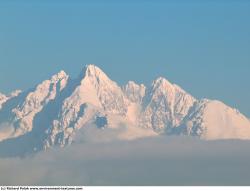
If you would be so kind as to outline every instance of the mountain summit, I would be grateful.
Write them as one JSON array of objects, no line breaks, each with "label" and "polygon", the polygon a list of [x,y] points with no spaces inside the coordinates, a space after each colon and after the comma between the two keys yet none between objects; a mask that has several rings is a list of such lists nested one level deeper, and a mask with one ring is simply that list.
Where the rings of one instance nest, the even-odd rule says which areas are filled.
[{"label": "mountain summit", "polygon": [[141,137],[163,135],[180,135],[193,136],[208,140],[221,139],[250,139],[250,121],[236,109],[231,108],[220,101],[204,99],[198,100],[178,86],[161,77],[157,78],[151,85],[147,87],[142,84],[137,84],[130,80],[125,86],[121,87],[115,82],[110,79],[101,69],[94,65],[87,65],[76,79],[71,79],[63,70],[31,89],[20,93],[19,91],[8,96],[0,94],[0,155],[9,155],[5,148],[14,148],[12,155],[19,155],[36,151],[44,150],[57,145],[63,147],[74,142],[83,141],[106,141],[112,139],[125,139],[129,140]]}]

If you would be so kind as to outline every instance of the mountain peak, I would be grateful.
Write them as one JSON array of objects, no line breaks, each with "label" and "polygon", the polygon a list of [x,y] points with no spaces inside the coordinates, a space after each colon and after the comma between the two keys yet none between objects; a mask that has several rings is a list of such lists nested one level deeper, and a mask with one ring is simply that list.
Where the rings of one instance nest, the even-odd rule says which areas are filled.
[{"label": "mountain peak", "polygon": [[0,92],[0,110],[2,105],[6,100],[7,102],[8,97],[7,99],[7,96],[6,96]]},{"label": "mountain peak", "polygon": [[89,75],[103,75],[104,73],[100,68],[92,64],[87,65],[85,66],[86,70],[86,74]]},{"label": "mountain peak", "polygon": [[96,79],[98,81],[105,81],[110,80],[108,76],[98,67],[92,64],[88,64],[90,65],[86,65],[83,70],[81,74],[80,73],[80,78],[84,79],[87,78],[92,79]]},{"label": "mountain peak", "polygon": [[[0,147],[7,143],[1,141],[9,139],[14,141],[19,140],[27,145],[27,152],[33,152],[33,149],[39,150],[48,148],[55,145],[65,146],[77,140],[75,135],[88,133],[88,129],[101,128],[114,129],[119,135],[114,135],[115,139],[119,139],[126,135],[130,139],[135,136],[140,138],[146,135],[141,132],[148,128],[150,135],[162,134],[170,134],[198,136],[205,139],[223,139],[227,138],[250,139],[250,121],[236,110],[227,106],[221,102],[205,100],[197,100],[177,85],[168,81],[165,77],[160,77],[153,81],[150,87],[130,81],[125,86],[121,87],[115,82],[111,80],[100,68],[92,64],[85,66],[80,75],[77,79],[69,79],[69,76],[63,71],[61,71],[36,86],[13,99],[9,96],[0,93],[0,127],[4,124],[11,124],[7,132],[5,129],[0,128]],[[25,142],[32,140],[31,146]],[[18,95],[19,91],[12,94]],[[22,136],[21,139],[15,139]]]},{"label": "mountain peak", "polygon": [[67,78],[68,76],[62,69],[61,71],[51,77],[51,81],[55,82],[59,80],[61,80]]},{"label": "mountain peak", "polygon": [[143,97],[144,97],[146,89],[147,88],[143,85],[145,84],[140,84],[140,85],[136,83],[133,81],[129,81],[123,88],[123,90],[126,95],[129,99],[130,101],[135,102],[141,102]]},{"label": "mountain peak", "polygon": [[166,87],[171,87],[174,85],[166,79],[162,77],[158,77],[155,81],[154,79],[152,86],[153,84],[153,87],[157,87],[161,86]]},{"label": "mountain peak", "polygon": [[14,91],[10,93],[10,97],[15,97],[19,95],[22,91],[18,89],[19,90],[14,90]]},{"label": "mountain peak", "polygon": [[85,68],[88,70],[97,70],[95,69],[100,70],[101,70],[99,67],[93,64],[89,64],[85,65]]},{"label": "mountain peak", "polygon": [[131,81],[128,81],[127,85],[130,86],[144,86],[144,84],[137,84],[136,82],[129,80]]},{"label": "mountain peak", "polygon": [[178,92],[186,93],[188,93],[179,86],[173,83],[172,83],[165,78],[163,77],[158,77],[157,79],[153,81],[152,85],[152,89],[155,90],[165,90],[172,91],[170,90]]},{"label": "mountain peak", "polygon": [[150,89],[151,94],[153,92],[157,93],[155,92],[175,92],[175,88],[176,89],[174,84],[171,83],[166,79],[162,77],[160,77],[155,80],[153,82],[151,86],[151,91]]}]

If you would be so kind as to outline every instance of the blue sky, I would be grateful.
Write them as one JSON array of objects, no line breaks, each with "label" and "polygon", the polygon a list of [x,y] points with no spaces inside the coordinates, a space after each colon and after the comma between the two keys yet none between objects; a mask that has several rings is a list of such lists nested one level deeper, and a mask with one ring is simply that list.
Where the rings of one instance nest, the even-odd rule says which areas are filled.
[{"label": "blue sky", "polygon": [[237,108],[250,118],[250,1],[237,0],[233,1],[212,0],[202,1],[148,1],[104,1],[65,1],[20,1],[2,0],[0,4],[0,92],[7,93],[15,89],[26,89],[33,86],[62,69],[74,77],[78,75],[85,64],[93,63],[102,68],[111,78],[120,84],[124,84],[131,79],[137,82],[148,84],[158,76],[163,76],[169,80],[181,86],[197,98],[207,97],[213,99],[219,99],[232,106]]}]

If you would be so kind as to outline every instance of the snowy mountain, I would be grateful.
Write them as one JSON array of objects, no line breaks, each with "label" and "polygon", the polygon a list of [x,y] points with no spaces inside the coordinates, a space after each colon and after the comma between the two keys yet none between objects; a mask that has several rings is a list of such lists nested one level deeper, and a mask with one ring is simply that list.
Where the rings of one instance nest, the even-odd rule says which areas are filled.
[{"label": "snowy mountain", "polygon": [[32,130],[33,126],[33,121],[36,116],[46,105],[49,101],[55,99],[56,95],[65,87],[67,80],[68,76],[62,71],[54,76],[52,76],[50,80],[46,80],[31,90],[29,90],[18,95],[13,97],[10,97],[3,107],[0,111],[1,116],[0,119],[3,126],[8,126],[8,131],[4,131],[4,135],[0,133],[0,141],[8,138],[17,137],[23,135]]},{"label": "snowy mountain", "polygon": [[214,140],[219,139],[250,139],[250,131],[249,120],[237,110],[227,106],[223,103],[219,101],[215,100],[209,100],[205,99],[200,101],[195,103],[195,104],[186,117],[183,121],[182,127],[181,125],[180,128],[183,133],[187,135],[198,136],[204,139]]},{"label": "snowy mountain", "polygon": [[158,132],[167,132],[173,128],[179,126],[183,119],[187,114],[189,110],[193,105],[196,100],[190,95],[176,85],[171,83],[164,78],[160,77],[153,82],[151,86],[147,91],[143,101],[144,108],[142,112],[141,122],[141,126],[147,128],[152,128]]},{"label": "snowy mountain", "polygon": [[74,87],[72,93],[68,97],[63,100],[62,104],[58,111],[57,119],[53,120],[51,127],[48,132],[48,138],[46,141],[46,146],[48,147],[51,145],[63,145],[71,143],[73,138],[72,137],[76,129],[80,129],[85,125],[91,120],[93,121],[93,124],[97,124],[98,127],[103,125],[97,122],[99,118],[107,121],[107,115],[125,116],[127,112],[128,104],[129,104],[127,99],[124,95],[121,88],[114,82],[109,79],[98,67],[91,65],[87,66],[89,67],[85,67],[82,73],[79,77],[74,83]]},{"label": "snowy mountain", "polygon": [[16,90],[12,92],[11,91],[10,95],[5,95],[0,92],[0,109],[1,109],[3,104],[8,100],[19,95],[21,92],[20,90]]},{"label": "snowy mountain", "polygon": [[2,105],[2,104],[6,102],[7,100],[7,96],[3,95],[5,94],[0,93],[0,110]]},{"label": "snowy mountain", "polygon": [[137,84],[130,80],[125,86],[121,87],[115,82],[110,79],[101,69],[93,65],[87,65],[80,74],[77,79],[72,79],[63,71],[42,82],[32,89],[22,92],[15,92],[8,96],[0,94],[0,153],[7,148],[14,148],[16,154],[21,154],[46,149],[56,145],[63,147],[77,141],[106,141],[112,139],[124,139],[129,140],[149,136],[156,136],[160,134],[171,135],[179,135],[196,136],[201,138],[210,140],[217,139],[250,139],[250,121],[238,111],[227,106],[221,102],[206,99],[202,100],[197,100],[178,86],[161,77],[157,79],[148,87],[142,84]]}]

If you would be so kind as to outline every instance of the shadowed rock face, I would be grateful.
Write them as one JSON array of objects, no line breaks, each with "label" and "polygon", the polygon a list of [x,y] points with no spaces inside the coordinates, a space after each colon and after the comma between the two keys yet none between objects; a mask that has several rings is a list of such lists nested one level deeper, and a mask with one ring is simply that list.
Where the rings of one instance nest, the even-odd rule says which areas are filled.
[{"label": "shadowed rock face", "polygon": [[103,128],[107,126],[108,125],[108,121],[106,117],[101,116],[97,116],[95,122],[96,126],[99,128]]},{"label": "shadowed rock face", "polygon": [[[74,142],[76,135],[80,132],[84,133],[87,127],[102,129],[98,133],[102,132],[103,136],[106,136],[106,132],[115,139],[122,139],[131,140],[139,137],[161,135],[183,135],[199,137],[199,138],[212,140],[217,139],[250,139],[250,121],[238,111],[227,106],[223,102],[208,100],[197,100],[178,86],[161,77],[156,79],[149,87],[145,87],[143,84],[139,85],[134,82],[130,81],[123,88],[113,81],[99,68],[93,65],[87,65],[76,79],[71,79],[63,70],[35,87],[21,93],[15,93],[9,97],[1,94],[0,97],[1,106],[0,111],[0,156],[18,156],[42,150],[45,150],[53,146],[57,146],[64,147]],[[93,132],[90,136],[96,136]]]}]

